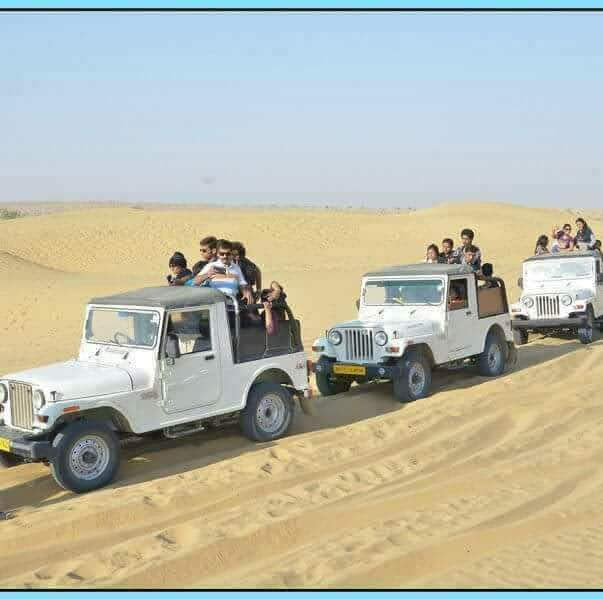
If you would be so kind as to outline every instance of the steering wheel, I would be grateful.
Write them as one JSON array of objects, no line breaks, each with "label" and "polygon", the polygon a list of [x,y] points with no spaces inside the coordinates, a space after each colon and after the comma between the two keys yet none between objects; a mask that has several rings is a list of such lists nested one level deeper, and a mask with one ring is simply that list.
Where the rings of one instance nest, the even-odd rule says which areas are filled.
[{"label": "steering wheel", "polygon": [[[114,335],[113,339],[118,345],[127,344],[133,344],[133,340],[127,335],[124,333],[120,332],[116,332]],[[124,341],[119,342],[121,341],[117,338],[122,337],[126,340]]]}]

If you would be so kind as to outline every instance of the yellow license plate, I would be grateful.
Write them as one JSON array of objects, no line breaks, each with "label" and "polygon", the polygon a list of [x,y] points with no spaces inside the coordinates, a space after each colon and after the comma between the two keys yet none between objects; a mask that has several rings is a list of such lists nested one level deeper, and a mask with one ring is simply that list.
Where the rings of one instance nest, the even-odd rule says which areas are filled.
[{"label": "yellow license plate", "polygon": [[356,375],[366,375],[366,368],[363,366],[349,365],[345,365],[337,364],[333,366],[333,371],[335,374]]},{"label": "yellow license plate", "polygon": [[7,452],[10,452],[10,442],[8,439],[0,438],[0,450]]}]

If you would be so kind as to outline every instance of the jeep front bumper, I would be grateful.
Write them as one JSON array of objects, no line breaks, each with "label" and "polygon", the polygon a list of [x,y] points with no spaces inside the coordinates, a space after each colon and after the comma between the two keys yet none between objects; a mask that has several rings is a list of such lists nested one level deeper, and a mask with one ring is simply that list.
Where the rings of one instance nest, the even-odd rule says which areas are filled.
[{"label": "jeep front bumper", "polygon": [[37,438],[23,432],[4,425],[0,425],[0,451],[18,456],[30,460],[41,460],[53,457],[54,453],[54,449],[51,442],[45,439]]},{"label": "jeep front bumper", "polygon": [[[391,379],[401,376],[401,368],[397,365],[372,364],[344,363],[322,357],[314,364],[313,371],[333,375],[338,377],[351,378],[360,378],[375,379],[379,378],[386,379]],[[364,368],[364,373],[354,373],[356,374],[335,372],[335,366],[345,367],[356,366]]]},{"label": "jeep front bumper", "polygon": [[511,324],[513,329],[533,330],[550,329],[577,329],[585,326],[587,322],[587,316],[585,314],[570,318],[538,319],[513,319]]}]

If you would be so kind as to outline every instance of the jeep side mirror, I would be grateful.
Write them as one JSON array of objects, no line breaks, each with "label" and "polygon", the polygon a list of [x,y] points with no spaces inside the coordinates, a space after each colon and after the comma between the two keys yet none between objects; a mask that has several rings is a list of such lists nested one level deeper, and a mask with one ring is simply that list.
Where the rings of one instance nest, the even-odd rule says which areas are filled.
[{"label": "jeep side mirror", "polygon": [[177,336],[172,334],[168,334],[166,341],[166,357],[175,359],[180,357],[179,342]]},{"label": "jeep side mirror", "polygon": [[519,277],[517,283],[519,288],[522,289],[523,289],[523,277]]},{"label": "jeep side mirror", "polygon": [[355,303],[357,311],[358,310],[360,305],[360,301],[358,298]]}]

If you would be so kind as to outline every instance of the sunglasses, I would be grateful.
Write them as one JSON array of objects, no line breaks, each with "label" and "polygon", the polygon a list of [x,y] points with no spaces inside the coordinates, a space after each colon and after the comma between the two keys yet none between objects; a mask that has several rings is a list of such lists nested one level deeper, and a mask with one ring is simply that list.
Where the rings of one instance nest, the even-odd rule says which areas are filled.
[{"label": "sunglasses", "polygon": [[228,251],[226,252],[218,252],[218,255],[223,257],[227,257],[232,255],[232,253]]},{"label": "sunglasses", "polygon": [[571,227],[564,227],[564,231],[569,231],[567,232],[571,231]]},{"label": "sunglasses", "polygon": [[205,253],[210,253],[212,249],[208,248],[201,247],[200,250],[200,252]]}]

